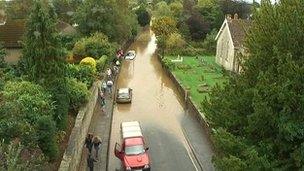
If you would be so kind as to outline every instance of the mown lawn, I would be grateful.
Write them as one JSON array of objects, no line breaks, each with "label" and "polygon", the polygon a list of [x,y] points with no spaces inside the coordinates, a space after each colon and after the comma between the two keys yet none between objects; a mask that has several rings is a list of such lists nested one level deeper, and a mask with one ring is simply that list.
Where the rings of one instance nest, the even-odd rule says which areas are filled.
[{"label": "mown lawn", "polygon": [[[200,56],[196,57],[188,56],[183,56],[183,62],[175,62],[176,66],[173,70],[173,73],[181,83],[184,88],[190,89],[190,93],[191,97],[195,103],[199,106],[201,101],[206,97],[208,98],[208,90],[205,90],[199,93],[198,89],[200,86],[204,86],[210,90],[213,86],[217,84],[221,85],[228,79],[222,74],[220,65],[215,63],[215,56]],[[178,58],[175,56],[167,56],[165,58],[174,59]]]}]

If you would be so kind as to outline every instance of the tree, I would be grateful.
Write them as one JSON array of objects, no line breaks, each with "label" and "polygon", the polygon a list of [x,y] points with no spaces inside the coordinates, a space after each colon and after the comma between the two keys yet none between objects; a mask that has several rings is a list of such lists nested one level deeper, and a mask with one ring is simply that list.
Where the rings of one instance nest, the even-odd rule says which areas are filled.
[{"label": "tree", "polygon": [[142,6],[136,11],[137,17],[137,18],[139,25],[143,27],[149,24],[150,24],[151,17],[148,11]]},{"label": "tree", "polygon": [[210,24],[207,22],[205,20],[198,12],[195,12],[188,18],[186,22],[188,26],[191,37],[194,40],[200,40],[205,38],[207,34],[210,30]]},{"label": "tree", "polygon": [[33,0],[22,0],[22,2],[20,1],[7,1],[5,5],[6,9],[7,17],[11,19],[25,19],[29,13],[32,5],[33,5]]},{"label": "tree", "polygon": [[159,1],[161,2],[157,3],[155,9],[156,7],[156,9],[153,14],[153,16],[157,18],[166,17],[173,17],[173,14],[171,10],[170,9],[169,5],[164,1]]},{"label": "tree", "polygon": [[71,24],[73,24],[71,20],[77,8],[81,5],[82,1],[83,0],[52,0],[52,2],[54,6],[55,10],[58,15],[58,19],[59,18],[63,21],[67,22]]},{"label": "tree", "polygon": [[303,154],[304,130],[302,125],[304,121],[304,80],[302,79],[304,72],[304,54],[302,41],[304,37],[304,33],[298,29],[303,28],[304,23],[300,22],[304,16],[304,2],[301,0],[293,0],[295,1],[281,0],[279,4],[274,5],[268,0],[262,2],[260,10],[256,11],[254,15],[254,20],[246,40],[246,46],[250,53],[248,58],[243,57],[244,63],[242,63],[243,72],[240,75],[232,77],[228,83],[222,87],[215,87],[210,95],[210,99],[203,102],[203,108],[210,123],[216,130],[224,129],[227,134],[241,142],[246,148],[235,151],[238,147],[228,148],[231,143],[236,141],[232,139],[224,140],[222,135],[215,139],[216,145],[223,154],[216,159],[216,165],[220,168],[225,165],[235,163],[246,168],[256,168],[252,170],[267,170],[271,169],[286,170],[298,170],[304,167]]},{"label": "tree", "polygon": [[27,24],[24,43],[22,60],[25,66],[25,72],[29,77],[29,79],[35,82],[40,84],[45,87],[52,93],[55,103],[56,107],[55,111],[54,118],[57,124],[58,128],[63,129],[65,128],[67,121],[67,116],[69,100],[67,97],[66,92],[67,91],[65,78],[66,66],[64,50],[62,47],[58,33],[56,29],[56,23],[57,19],[54,8],[47,3],[45,3],[42,1],[34,1],[33,7],[32,7]]},{"label": "tree", "polygon": [[6,53],[4,49],[0,43],[0,68],[5,68],[6,66],[6,62],[5,62],[4,58],[6,55]]},{"label": "tree", "polygon": [[212,0],[207,0],[209,1],[203,0],[199,0],[197,5],[195,7],[196,10],[201,14],[205,21],[209,23],[210,25],[210,29],[219,29],[221,26],[223,22],[224,18],[224,14],[220,7],[220,5],[218,1]]},{"label": "tree", "polygon": [[181,2],[175,1],[177,2],[174,2],[170,4],[169,5],[170,11],[171,11],[173,16],[177,21],[181,20],[183,12],[183,6]]},{"label": "tree", "polygon": [[223,14],[232,14],[230,15],[238,14],[240,18],[241,18],[245,19],[249,17],[252,12],[251,9],[252,5],[248,3],[245,1],[226,0],[220,0],[219,3],[219,5],[221,9]]},{"label": "tree", "polygon": [[173,34],[169,35],[168,39],[166,41],[166,46],[172,55],[173,54],[178,55],[181,50],[186,44],[185,40],[182,37],[179,33],[171,33]]},{"label": "tree", "polygon": [[127,39],[137,34],[137,23],[135,14],[131,11],[127,9],[129,5],[128,0],[124,0],[120,1],[112,0],[107,1],[103,0],[88,0],[83,2],[83,3],[77,10],[74,16],[75,22],[79,25],[78,30],[83,34],[88,36],[89,35],[96,32],[101,32],[107,35],[111,41],[115,41],[121,43]]},{"label": "tree", "polygon": [[157,40],[158,48],[162,50],[162,55],[164,56],[165,51],[166,47],[166,40],[170,34],[177,32],[176,23],[177,22],[173,19],[169,17],[163,17],[155,19],[155,20],[152,25],[152,29],[156,36],[157,36]]}]

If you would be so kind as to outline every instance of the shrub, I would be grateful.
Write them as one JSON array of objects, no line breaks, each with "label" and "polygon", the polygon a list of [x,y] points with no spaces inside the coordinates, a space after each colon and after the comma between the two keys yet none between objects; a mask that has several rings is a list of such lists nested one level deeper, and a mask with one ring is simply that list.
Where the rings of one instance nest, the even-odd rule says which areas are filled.
[{"label": "shrub", "polygon": [[108,59],[108,56],[104,55],[100,57],[96,62],[96,66],[97,72],[100,72],[104,70]]},{"label": "shrub", "polygon": [[185,64],[181,63],[177,65],[177,68],[184,71],[190,70],[192,67],[191,65],[187,64]]},{"label": "shrub", "polygon": [[57,158],[59,153],[58,146],[56,142],[56,128],[55,123],[50,116],[43,116],[39,118],[37,124],[37,131],[39,146],[40,148],[47,157],[49,157],[50,160],[53,160]]},{"label": "shrub", "polygon": [[86,65],[90,66],[94,68],[96,68],[96,62],[94,58],[90,57],[87,57],[85,58],[80,61],[80,65]]},{"label": "shrub", "polygon": [[68,92],[67,85],[67,81],[64,77],[64,79],[60,79],[54,80],[49,84],[48,89],[52,95],[52,99],[54,102],[55,108],[53,117],[58,129],[60,130],[64,130],[67,126],[67,121],[69,105],[69,97],[67,96]]},{"label": "shrub", "polygon": [[216,51],[216,42],[215,38],[217,34],[217,30],[212,30],[206,37],[202,44],[202,46],[206,51],[208,53],[214,55]]},{"label": "shrub", "polygon": [[107,36],[102,33],[94,33],[96,34],[93,34],[89,37],[83,38],[77,42],[76,42],[74,47],[73,49],[73,53],[76,58],[80,59],[85,56],[90,56],[96,59],[96,58],[101,56],[104,55],[111,56],[115,55],[115,51],[116,47],[115,44],[110,43]]},{"label": "shrub", "polygon": [[175,70],[176,66],[177,65],[170,60],[172,59],[166,58],[163,59],[164,64],[167,68],[171,70]]},{"label": "shrub", "polygon": [[91,86],[94,80],[96,72],[96,70],[90,66],[84,65],[79,65],[69,64],[68,67],[67,76],[71,78],[75,78],[79,81],[83,82],[84,83],[89,87]]},{"label": "shrub", "polygon": [[82,104],[86,103],[89,97],[89,93],[90,93],[87,88],[85,84],[76,80],[77,79],[70,78],[68,80],[67,78],[68,89],[68,93],[70,101],[70,108],[74,110],[75,111],[77,111]]}]

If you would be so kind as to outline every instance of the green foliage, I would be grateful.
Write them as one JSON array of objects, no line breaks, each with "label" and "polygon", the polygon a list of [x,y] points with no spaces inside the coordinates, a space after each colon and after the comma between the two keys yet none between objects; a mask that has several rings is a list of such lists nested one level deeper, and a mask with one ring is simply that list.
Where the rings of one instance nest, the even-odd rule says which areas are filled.
[{"label": "green foliage", "polygon": [[100,57],[96,62],[96,66],[97,72],[101,72],[105,69],[106,63],[107,65],[108,56],[104,55]]},{"label": "green foliage", "polygon": [[136,11],[137,18],[139,25],[143,27],[150,24],[151,17],[148,11],[142,6]]},{"label": "green foliage", "polygon": [[50,160],[53,160],[57,158],[59,154],[59,151],[58,146],[56,140],[56,126],[51,116],[43,116],[39,118],[37,122],[37,131],[39,146],[40,148],[47,157],[49,157]]},{"label": "green foliage", "polygon": [[83,57],[90,56],[96,59],[101,56],[103,55],[112,56],[115,54],[115,49],[116,49],[115,45],[110,43],[107,36],[102,33],[94,33],[89,37],[83,38],[77,42],[76,43],[73,49],[73,52],[74,56],[81,59]]},{"label": "green foliage", "polygon": [[[28,147],[36,147],[38,144],[41,148],[42,144],[38,141],[38,137],[42,134],[47,134],[50,130],[47,129],[43,130],[38,130],[37,124],[42,117],[47,117],[52,118],[55,114],[55,107],[52,100],[52,96],[48,93],[40,86],[26,81],[20,82],[7,82],[2,93],[2,102],[0,105],[0,112],[1,116],[0,125],[0,135],[3,139],[7,143],[14,139],[20,139],[21,143]],[[45,153],[47,156],[52,157],[48,155],[50,154]],[[54,122],[51,118],[50,122]]]},{"label": "green foliage", "polygon": [[206,53],[210,54],[215,55],[216,51],[216,42],[215,38],[217,34],[217,30],[214,30],[212,31],[208,34],[207,35],[205,39],[202,44],[202,46],[205,50]]},{"label": "green foliage", "polygon": [[155,9],[156,9],[153,14],[153,16],[157,18],[168,17],[173,17],[173,14],[171,10],[170,9],[169,5],[164,1],[161,1],[157,3]]},{"label": "green foliage", "polygon": [[65,61],[64,51],[61,44],[56,28],[56,16],[51,5],[50,7],[49,3],[45,3],[41,1],[34,1],[34,3],[27,21],[22,60],[24,61],[25,67],[25,73],[29,76],[31,80],[45,84],[49,84],[45,80],[51,78],[55,79],[63,75],[65,71],[63,66]]},{"label": "green foliage", "polygon": [[95,77],[96,71],[95,69],[89,66],[85,65],[79,65],[69,64],[68,67],[68,71],[67,73],[68,77],[72,78],[76,78],[77,80],[82,82],[86,84],[88,88],[91,87],[91,86],[93,82]]},{"label": "green foliage", "polygon": [[82,59],[79,64],[82,65],[87,65],[91,67],[96,69],[96,62],[94,58],[90,57],[86,57]]},{"label": "green foliage", "polygon": [[78,110],[80,106],[87,102],[87,101],[89,97],[89,93],[90,93],[87,88],[86,84],[82,83],[73,78],[69,78],[68,80],[67,78],[68,91],[70,102],[70,108],[76,111]]},{"label": "green foliage", "polygon": [[[231,78],[228,84],[222,88],[218,87],[211,92],[210,101],[205,100],[203,104],[203,108],[210,123],[217,131],[221,126],[231,138],[227,139],[224,143],[218,143],[224,141],[226,136],[220,135],[216,140],[216,146],[224,154],[218,158],[216,163],[217,167],[232,166],[230,162],[239,163],[237,165],[256,170],[267,170],[271,169],[284,170],[298,170],[303,168],[303,153],[304,131],[303,127],[304,117],[304,86],[303,78],[304,70],[303,45],[302,41],[304,36],[303,32],[299,31],[304,25],[301,21],[304,16],[304,2],[300,0],[289,1],[283,0],[279,4],[273,5],[268,1],[264,1],[261,6],[260,10],[256,11],[254,15],[254,21],[246,41],[246,45],[250,53],[248,58],[243,57],[244,63],[242,63],[243,72],[239,75]],[[246,148],[240,150],[240,145],[235,142],[241,142]],[[229,144],[235,144],[230,149]]]},{"label": "green foliage", "polygon": [[0,68],[5,68],[6,66],[6,62],[5,62],[4,58],[6,55],[6,53],[4,49],[0,43]]},{"label": "green foliage", "polygon": [[171,70],[175,70],[176,66],[176,64],[175,63],[170,60],[172,59],[167,58],[163,58],[163,60],[162,60],[164,64],[167,68]]},{"label": "green foliage", "polygon": [[119,42],[120,43],[132,37],[138,26],[134,12],[128,8],[129,4],[127,0],[116,1],[114,0],[105,1],[95,0],[86,0],[82,4],[77,10],[74,16],[74,21],[79,24],[78,29],[80,32],[86,35],[89,35],[96,32],[100,32],[104,33],[108,36],[111,41]]},{"label": "green foliage", "polygon": [[152,28],[152,29],[156,36],[166,36],[166,37],[173,33],[177,31],[176,25],[176,21],[172,18],[168,17],[160,17],[162,18],[158,18],[153,21]]},{"label": "green foliage", "polygon": [[186,44],[185,40],[184,40],[180,34],[176,33],[172,33],[172,35],[171,33],[166,41],[166,46],[169,52],[167,53],[175,55],[179,54],[179,51],[180,53],[181,49],[183,49]]},{"label": "green foliage", "polygon": [[[37,152],[33,154],[31,151],[27,150],[24,146],[19,143],[16,142],[12,142],[8,144],[6,144],[2,141],[0,144],[0,154],[1,158],[0,163],[0,170],[16,171],[27,170],[42,170],[45,163],[46,162],[43,155]],[[22,158],[22,156],[26,155],[27,157],[26,159]]]},{"label": "green foliage", "polygon": [[55,80],[54,79],[51,83],[50,81],[47,89],[52,95],[52,99],[56,108],[55,107],[53,118],[56,123],[58,130],[64,130],[67,126],[68,121],[67,120],[68,117],[69,101],[70,100],[68,94],[67,79],[65,78],[59,78]]}]

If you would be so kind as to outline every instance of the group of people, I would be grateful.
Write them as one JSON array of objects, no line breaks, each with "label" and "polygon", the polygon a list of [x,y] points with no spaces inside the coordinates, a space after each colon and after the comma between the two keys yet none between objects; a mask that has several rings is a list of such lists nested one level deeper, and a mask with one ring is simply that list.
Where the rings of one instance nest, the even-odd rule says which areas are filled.
[{"label": "group of people", "polygon": [[97,162],[98,160],[98,154],[100,147],[102,143],[102,141],[98,136],[94,136],[92,133],[88,133],[88,134],[85,140],[85,146],[87,149],[88,150],[87,163],[88,166],[90,171],[93,171],[94,166],[94,162]]}]

